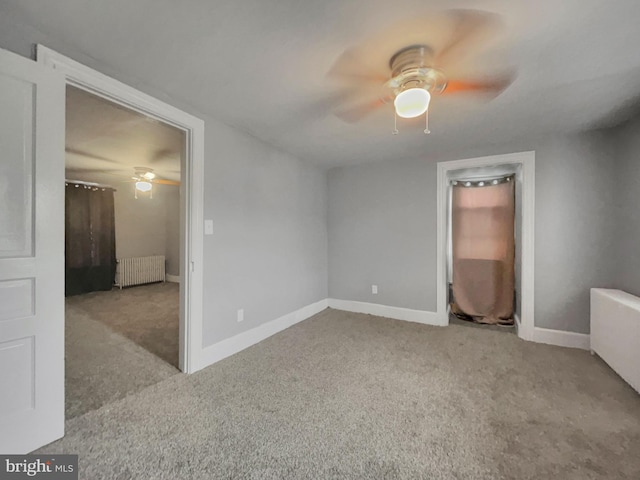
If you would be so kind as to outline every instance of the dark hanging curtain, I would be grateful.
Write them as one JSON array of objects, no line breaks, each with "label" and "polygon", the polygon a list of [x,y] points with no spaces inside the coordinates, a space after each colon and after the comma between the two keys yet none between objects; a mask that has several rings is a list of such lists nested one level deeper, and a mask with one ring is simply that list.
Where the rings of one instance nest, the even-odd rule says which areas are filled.
[{"label": "dark hanging curtain", "polygon": [[67,183],[65,199],[65,244],[66,272],[65,295],[70,296],[96,291],[111,290],[114,282],[116,265],[115,242],[114,190],[108,188],[96,187],[79,184]]}]

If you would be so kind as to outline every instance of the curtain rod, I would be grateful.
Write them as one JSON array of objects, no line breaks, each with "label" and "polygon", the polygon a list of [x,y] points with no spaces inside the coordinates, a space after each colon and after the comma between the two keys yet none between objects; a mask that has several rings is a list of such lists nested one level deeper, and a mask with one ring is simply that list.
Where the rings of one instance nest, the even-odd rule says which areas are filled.
[{"label": "curtain rod", "polygon": [[450,181],[450,184],[454,186],[473,187],[478,187],[494,185],[510,182],[511,180],[515,181],[516,175],[514,174],[507,174],[509,175],[493,176],[479,177],[475,177],[472,179],[454,179]]},{"label": "curtain rod", "polygon": [[89,186],[90,187],[103,188],[113,189],[111,190],[117,191],[117,189],[112,186],[108,185],[91,182],[76,180],[65,179],[65,183],[77,184]]}]

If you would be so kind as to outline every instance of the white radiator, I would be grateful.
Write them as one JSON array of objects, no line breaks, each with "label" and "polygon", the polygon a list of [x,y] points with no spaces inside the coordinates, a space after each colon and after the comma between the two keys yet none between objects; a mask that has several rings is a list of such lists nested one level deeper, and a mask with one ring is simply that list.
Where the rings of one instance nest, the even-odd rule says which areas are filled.
[{"label": "white radiator", "polygon": [[591,351],[597,354],[617,373],[637,391],[640,392],[640,298],[619,290],[593,288],[591,292]]},{"label": "white radiator", "polygon": [[165,256],[161,255],[154,255],[154,256],[123,258],[117,260],[116,279],[116,286],[124,287],[155,282],[165,281]]}]

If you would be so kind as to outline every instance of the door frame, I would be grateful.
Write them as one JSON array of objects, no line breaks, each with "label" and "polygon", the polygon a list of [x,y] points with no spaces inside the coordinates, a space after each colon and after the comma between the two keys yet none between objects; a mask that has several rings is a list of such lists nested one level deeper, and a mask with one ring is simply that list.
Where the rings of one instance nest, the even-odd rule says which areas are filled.
[{"label": "door frame", "polygon": [[[166,123],[185,132],[186,146],[186,154],[181,169],[180,205],[181,209],[181,239],[180,292],[179,369],[186,373],[193,373],[201,368],[203,311],[203,220],[204,186],[203,178],[204,166],[204,121],[67,57],[45,46],[37,44],[37,62],[64,74],[67,85],[71,85],[132,110]],[[56,167],[63,173],[65,167],[63,163]]]},{"label": "door frame", "polygon": [[522,233],[520,241],[521,253],[521,318],[516,318],[518,336],[526,340],[533,340],[534,332],[534,250],[535,228],[535,151],[523,152],[442,162],[437,163],[437,287],[436,291],[438,324],[449,325],[447,298],[447,248],[448,216],[449,172],[468,168],[489,167],[504,165],[521,165],[521,178],[517,178],[522,188]]}]

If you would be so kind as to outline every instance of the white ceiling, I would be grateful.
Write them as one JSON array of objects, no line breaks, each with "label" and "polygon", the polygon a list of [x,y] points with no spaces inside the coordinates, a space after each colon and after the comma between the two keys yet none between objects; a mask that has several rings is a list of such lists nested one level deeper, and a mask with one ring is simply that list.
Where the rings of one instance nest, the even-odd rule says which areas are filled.
[{"label": "white ceiling", "polygon": [[181,156],[184,149],[184,132],[176,128],[108,101],[79,89],[68,86],[66,98],[66,152],[65,165],[68,178],[79,174],[101,172],[129,181],[134,173],[134,167],[145,167],[153,169],[159,178],[179,181]]},{"label": "white ceiling", "polygon": [[[194,0],[185,3],[172,0],[112,0],[108,1],[62,0],[47,2],[35,0],[3,0],[1,9],[18,21],[84,53],[110,68],[137,79],[303,159],[327,166],[403,157],[416,157],[484,144],[509,142],[515,139],[610,125],[621,120],[620,110],[630,105],[640,94],[640,2],[636,0],[546,0],[525,1],[499,0],[454,1],[404,0]],[[518,68],[518,78],[508,90],[489,104],[468,98],[440,98],[432,103],[430,119],[431,135],[423,136],[421,122],[401,122],[399,136],[391,136],[393,115],[390,107],[357,124],[346,124],[332,115],[326,99],[336,92],[325,76],[335,59],[349,47],[402,20],[420,14],[453,7],[475,8],[501,14],[507,30],[484,59],[491,64],[512,65]]]}]

